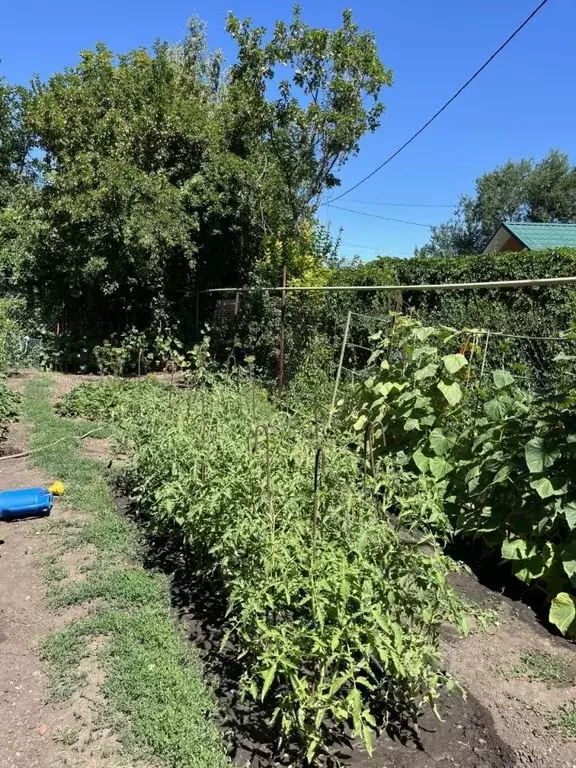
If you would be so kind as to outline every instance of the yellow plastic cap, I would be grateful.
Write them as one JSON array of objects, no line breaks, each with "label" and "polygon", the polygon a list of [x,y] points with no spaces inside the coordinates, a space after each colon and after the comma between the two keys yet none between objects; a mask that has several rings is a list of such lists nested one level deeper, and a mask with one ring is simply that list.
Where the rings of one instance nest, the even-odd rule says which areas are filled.
[{"label": "yellow plastic cap", "polygon": [[62,482],[58,480],[52,483],[48,488],[50,493],[56,496],[61,496],[64,494],[65,490],[64,486]]}]

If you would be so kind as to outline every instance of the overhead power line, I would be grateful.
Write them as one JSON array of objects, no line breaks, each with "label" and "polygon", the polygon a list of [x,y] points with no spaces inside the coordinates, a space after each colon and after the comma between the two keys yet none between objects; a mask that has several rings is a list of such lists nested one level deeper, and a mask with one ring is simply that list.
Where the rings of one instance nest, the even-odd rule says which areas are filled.
[{"label": "overhead power line", "polygon": [[396,157],[406,148],[454,102],[458,97],[489,65],[528,24],[550,0],[543,0],[500,46],[474,73],[437,112],[420,127],[414,134],[372,171],[351,187],[332,200],[334,201],[338,200],[357,188],[373,176],[389,163]]},{"label": "overhead power line", "polygon": [[376,248],[372,246],[361,245],[356,243],[346,242],[342,241],[340,244],[347,247],[359,248],[362,249],[371,250],[377,252],[383,250],[380,248]]},{"label": "overhead power line", "polygon": [[[376,205],[392,207],[421,208],[455,208],[457,204],[417,204],[397,203],[374,201],[362,201],[354,199],[348,199],[347,202],[365,205]],[[323,204],[328,206],[329,202]]]},{"label": "overhead power line", "polygon": [[329,203],[328,207],[343,211],[354,213],[356,214],[389,221],[423,227],[430,228],[434,225],[388,217],[377,214],[346,208]]}]

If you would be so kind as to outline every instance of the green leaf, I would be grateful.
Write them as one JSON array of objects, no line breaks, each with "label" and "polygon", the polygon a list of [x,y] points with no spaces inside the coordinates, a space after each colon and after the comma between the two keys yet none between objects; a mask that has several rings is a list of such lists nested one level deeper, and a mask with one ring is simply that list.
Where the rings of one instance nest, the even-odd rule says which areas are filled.
[{"label": "green leaf", "polygon": [[507,371],[502,369],[492,371],[492,375],[494,384],[497,389],[501,389],[513,383],[514,379],[512,375]]},{"label": "green leaf", "polygon": [[276,664],[273,664],[266,672],[263,678],[263,686],[261,696],[261,700],[263,701],[274,679],[276,671]]},{"label": "green leaf", "polygon": [[419,430],[419,423],[418,419],[410,418],[408,419],[407,419],[404,425],[404,430],[407,431]]},{"label": "green leaf", "polygon": [[500,421],[505,418],[507,411],[506,403],[499,398],[494,398],[484,404],[484,410],[489,418],[494,421]]},{"label": "green leaf", "polygon": [[576,619],[576,602],[569,594],[562,592],[555,596],[552,602],[549,615],[550,622],[559,628],[562,633],[566,633]]},{"label": "green leaf", "polygon": [[413,455],[412,458],[417,467],[422,473],[426,473],[429,468],[429,464],[430,460],[420,450],[416,450]]},{"label": "green leaf", "polygon": [[571,530],[574,530],[576,527],[576,502],[572,501],[563,507],[561,511],[563,512],[568,525]]},{"label": "green leaf", "polygon": [[501,552],[503,559],[510,560],[522,560],[526,559],[527,553],[527,547],[526,543],[523,539],[518,538],[514,539],[506,540],[502,543]]},{"label": "green leaf", "polygon": [[419,369],[415,372],[413,377],[415,381],[419,381],[435,376],[438,368],[437,364],[432,363],[428,363],[427,365]]},{"label": "green leaf", "polygon": [[423,342],[432,335],[436,332],[434,327],[417,327],[413,329],[412,334],[417,340]]},{"label": "green leaf", "polygon": [[430,445],[432,449],[437,456],[443,456],[450,448],[452,444],[451,440],[449,440],[439,428],[435,428],[430,434],[429,439]]},{"label": "green leaf", "polygon": [[442,361],[446,369],[450,374],[454,374],[458,372],[463,367],[468,365],[468,362],[464,355],[460,354],[450,354],[442,357]]},{"label": "green leaf", "polygon": [[492,480],[491,484],[498,484],[509,478],[511,467],[507,464],[503,464],[499,469]]},{"label": "green leaf", "polygon": [[445,460],[444,458],[440,457],[434,457],[429,460],[429,468],[432,475],[438,480],[442,478],[452,470],[452,465]]},{"label": "green leaf", "polygon": [[361,415],[357,420],[355,423],[353,428],[357,431],[359,431],[363,429],[367,422],[367,418],[365,415]]},{"label": "green leaf", "polygon": [[560,557],[564,570],[570,579],[572,580],[576,573],[576,541],[570,541],[564,548]]},{"label": "green leaf", "polygon": [[542,499],[550,498],[548,497],[555,495],[555,490],[550,480],[546,477],[541,477],[534,480],[530,483],[530,487],[534,489]]},{"label": "green leaf", "polygon": [[442,393],[447,401],[451,406],[455,406],[461,400],[462,396],[462,392],[459,384],[455,382],[448,384],[442,381],[436,386]]},{"label": "green leaf", "polygon": [[545,443],[542,437],[535,437],[526,443],[525,448],[525,456],[527,465],[531,473],[539,473],[553,465],[560,455],[559,451],[546,449]]}]

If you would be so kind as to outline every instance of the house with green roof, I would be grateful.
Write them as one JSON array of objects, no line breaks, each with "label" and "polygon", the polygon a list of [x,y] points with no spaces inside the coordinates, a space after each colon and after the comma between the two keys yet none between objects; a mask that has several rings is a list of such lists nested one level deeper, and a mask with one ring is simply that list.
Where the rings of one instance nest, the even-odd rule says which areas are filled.
[{"label": "house with green roof", "polygon": [[558,248],[576,248],[576,223],[544,223],[522,222],[502,222],[484,249],[483,254],[527,250],[542,250]]}]

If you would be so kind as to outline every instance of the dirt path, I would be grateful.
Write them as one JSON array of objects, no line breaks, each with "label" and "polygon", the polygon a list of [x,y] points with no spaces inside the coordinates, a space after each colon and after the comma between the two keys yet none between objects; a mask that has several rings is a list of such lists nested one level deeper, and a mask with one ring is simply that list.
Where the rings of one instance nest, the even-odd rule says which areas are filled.
[{"label": "dirt path", "polygon": [[[576,768],[576,739],[563,738],[551,724],[560,707],[576,702],[576,645],[553,635],[540,625],[531,609],[493,592],[477,582],[474,576],[462,575],[460,588],[477,603],[495,607],[499,613],[498,625],[488,630],[463,638],[449,637],[444,644],[445,660],[450,671],[469,693],[484,707],[490,711],[496,733],[513,751],[517,768]],[[527,656],[534,660],[530,665],[522,662]],[[558,679],[544,679],[550,675]]]},{"label": "dirt path", "polygon": [[[63,510],[57,500],[51,517],[10,523],[0,523],[0,764],[4,768],[70,768],[75,765],[90,768],[119,768],[127,763],[120,757],[114,736],[97,722],[101,708],[97,682],[101,673],[96,669],[85,669],[86,684],[78,695],[62,706],[49,704],[47,682],[39,653],[39,645],[48,635],[71,618],[71,613],[56,614],[50,610],[46,602],[45,569],[44,560],[57,545],[48,532],[52,521],[72,516],[73,512]],[[24,459],[0,462],[0,490],[30,486],[46,485],[51,479],[45,478]],[[26,425],[17,424],[12,427],[4,453],[16,453],[26,448]]]}]

